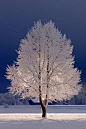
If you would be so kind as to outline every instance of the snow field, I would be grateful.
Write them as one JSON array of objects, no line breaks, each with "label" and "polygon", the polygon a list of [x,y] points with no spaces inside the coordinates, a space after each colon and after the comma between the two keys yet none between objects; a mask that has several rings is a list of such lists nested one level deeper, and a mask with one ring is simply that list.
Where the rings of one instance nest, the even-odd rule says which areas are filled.
[{"label": "snow field", "polygon": [[[67,106],[63,107],[49,107],[48,112],[52,111],[50,112],[52,113],[47,113],[47,118],[43,118],[42,120],[40,109],[40,106],[31,106],[33,107],[27,106],[11,106],[8,108],[3,108],[3,106],[0,106],[0,129],[86,129],[86,111],[85,107],[80,107],[74,108],[74,106],[70,108],[66,107]],[[63,112],[63,113],[60,112],[64,111]]]},{"label": "snow field", "polygon": [[66,114],[48,114],[46,119],[42,119],[41,116],[41,114],[0,114],[0,129],[86,129],[86,114],[68,114],[64,113]]},{"label": "snow field", "polygon": [[[37,114],[36,112],[36,114],[32,113],[33,114],[29,114],[21,113],[23,114],[15,113],[12,113],[8,114],[0,114],[0,119],[1,121],[6,120],[4,121],[15,120],[26,120],[24,121],[31,120],[41,120],[42,119],[41,115],[42,116],[41,114]],[[47,112],[47,118],[45,119],[59,120],[74,120],[83,121],[81,120],[86,121],[86,114],[82,114],[81,112],[81,114],[73,113],[75,114],[69,113],[70,114],[65,113],[61,113],[57,114],[58,113],[54,113],[48,114]]]}]

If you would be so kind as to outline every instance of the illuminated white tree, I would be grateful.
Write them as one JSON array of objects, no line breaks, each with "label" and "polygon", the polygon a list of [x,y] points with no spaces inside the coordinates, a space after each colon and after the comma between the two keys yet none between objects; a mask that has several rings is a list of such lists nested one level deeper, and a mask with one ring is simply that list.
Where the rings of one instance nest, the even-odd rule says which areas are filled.
[{"label": "illuminated white tree", "polygon": [[[17,60],[12,66],[8,66],[6,74],[7,72],[6,78],[10,80],[11,82],[11,87],[9,87],[11,94],[12,92],[15,96],[17,94],[21,95],[22,98],[29,97],[34,97],[39,99],[42,109],[43,112],[42,115],[44,118],[46,115],[46,111],[48,100],[59,101],[57,100],[70,99],[73,95],[77,95],[78,93],[81,89],[80,79],[80,75],[81,73],[76,69],[78,68],[74,68],[74,58],[72,55],[73,46],[71,46],[71,40],[66,38],[66,35],[62,36],[61,32],[57,29],[51,21],[43,25],[39,20],[37,23],[35,23],[31,30],[27,33],[26,38],[22,39],[19,48],[17,52],[18,56]],[[44,99],[44,104],[43,102]]]}]

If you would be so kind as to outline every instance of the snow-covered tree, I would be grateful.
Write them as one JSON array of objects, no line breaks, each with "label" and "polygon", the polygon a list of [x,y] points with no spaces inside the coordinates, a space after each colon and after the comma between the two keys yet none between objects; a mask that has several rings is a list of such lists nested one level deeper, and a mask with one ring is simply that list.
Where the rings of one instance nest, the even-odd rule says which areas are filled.
[{"label": "snow-covered tree", "polygon": [[17,52],[18,56],[17,60],[12,66],[8,66],[6,70],[7,70],[6,74],[7,72],[6,78],[10,80],[11,82],[11,87],[9,87],[11,94],[12,92],[15,96],[17,94],[21,95],[22,98],[29,97],[33,97],[38,98],[42,108],[42,117],[46,117],[46,112],[48,101],[48,100],[52,100],[56,101],[65,99],[70,99],[73,95],[77,95],[80,90],[81,90],[80,77],[81,72],[75,68],[74,67],[74,58],[72,55],[73,47],[71,44],[71,40],[66,38],[66,35],[62,36],[61,32],[57,29],[52,21],[48,22],[43,25],[39,20],[31,29],[27,34],[25,38],[21,40],[19,48]]}]

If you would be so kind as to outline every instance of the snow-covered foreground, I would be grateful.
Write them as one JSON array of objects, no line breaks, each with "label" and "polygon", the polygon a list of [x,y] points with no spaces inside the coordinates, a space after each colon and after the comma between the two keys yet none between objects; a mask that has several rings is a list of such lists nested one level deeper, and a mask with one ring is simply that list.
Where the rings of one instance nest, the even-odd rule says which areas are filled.
[{"label": "snow-covered foreground", "polygon": [[[0,129],[86,129],[86,108],[84,107],[80,108],[82,107],[77,108],[71,107],[72,108],[64,107],[49,107],[48,112],[52,111],[50,112],[52,113],[48,113],[46,119],[42,119],[41,116],[40,109],[39,105],[38,107],[33,106],[33,107],[28,106],[24,107],[25,106],[18,107],[20,106],[12,107],[12,106],[8,108],[3,108],[1,105],[0,108]],[[60,112],[63,111],[63,113]],[[31,111],[32,113],[29,112]],[[13,111],[15,112],[12,112]]]}]

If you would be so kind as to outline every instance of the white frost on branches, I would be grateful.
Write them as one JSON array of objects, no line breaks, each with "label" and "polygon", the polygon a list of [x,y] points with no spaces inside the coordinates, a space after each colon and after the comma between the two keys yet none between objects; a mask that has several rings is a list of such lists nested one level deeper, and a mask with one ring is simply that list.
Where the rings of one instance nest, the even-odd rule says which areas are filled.
[{"label": "white frost on branches", "polygon": [[7,72],[6,78],[10,80],[11,82],[11,87],[9,87],[11,94],[12,92],[15,96],[17,94],[21,95],[22,98],[29,97],[33,97],[38,98],[41,96],[42,99],[58,100],[69,99],[74,95],[77,95],[80,90],[81,90],[80,77],[81,72],[76,68],[74,68],[74,58],[72,55],[73,47],[71,44],[71,40],[66,38],[66,35],[62,36],[61,32],[59,32],[58,28],[57,30],[53,22],[51,21],[43,25],[40,21],[38,21],[27,34],[25,38],[21,40],[21,42],[18,51],[17,50],[18,56],[17,60],[12,66],[8,66],[6,70],[7,70],[6,74]]}]

